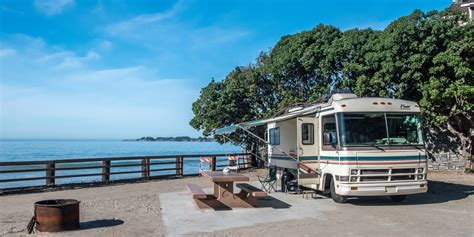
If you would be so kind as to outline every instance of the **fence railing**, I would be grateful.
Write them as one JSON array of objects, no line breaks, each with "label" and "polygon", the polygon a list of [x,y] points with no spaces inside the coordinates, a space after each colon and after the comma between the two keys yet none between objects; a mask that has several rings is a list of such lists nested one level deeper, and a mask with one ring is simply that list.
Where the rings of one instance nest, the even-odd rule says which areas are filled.
[{"label": "fence railing", "polygon": [[[232,155],[242,157],[237,164],[242,168],[251,167],[250,154],[242,153],[234,153],[232,154],[203,154],[181,155],[151,156],[124,157],[102,158],[70,159],[39,161],[0,162],[0,194],[6,190],[17,189],[40,188],[46,188],[58,186],[56,180],[65,179],[70,179],[70,181],[60,185],[69,185],[100,183],[106,184],[112,181],[111,177],[119,175],[134,174],[139,174],[139,177],[123,177],[113,181],[123,181],[140,179],[142,180],[169,177],[173,176],[177,177],[187,175],[195,175],[199,173],[199,168],[195,168],[195,172],[185,172],[186,163],[194,161],[194,166],[199,165],[201,157],[210,157],[211,159],[209,170],[220,170],[220,168],[227,166],[227,157]],[[44,185],[34,185],[12,186],[11,183],[16,183],[28,181],[37,181],[40,180],[45,180]],[[17,177],[24,173],[37,174],[32,177]],[[96,180],[82,181],[77,178],[95,177]],[[59,175],[56,173],[74,171],[75,173],[71,174]],[[8,187],[2,187],[4,183],[9,183]],[[134,167],[136,170],[129,170]]]}]

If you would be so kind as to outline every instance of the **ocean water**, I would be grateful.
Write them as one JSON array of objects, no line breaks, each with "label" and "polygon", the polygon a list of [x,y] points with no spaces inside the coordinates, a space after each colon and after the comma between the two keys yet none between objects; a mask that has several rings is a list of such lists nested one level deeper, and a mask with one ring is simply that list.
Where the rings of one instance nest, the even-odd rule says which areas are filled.
[{"label": "ocean water", "polygon": [[[41,140],[31,141],[24,140],[18,141],[2,140],[0,143],[0,162],[11,161],[28,161],[91,158],[120,157],[172,155],[201,154],[219,154],[242,153],[242,148],[228,144],[220,144],[213,142],[145,142],[110,140],[78,140],[56,141]],[[39,177],[44,176],[44,172],[27,172],[23,173],[0,173],[0,180],[7,179],[33,177]],[[39,180],[35,181],[5,182],[0,182],[0,188],[5,188],[26,186],[43,185],[46,180]],[[197,173],[199,169],[199,158],[185,159],[184,166],[184,173],[187,174]],[[94,177],[66,178],[56,180],[56,184],[97,181],[101,180],[99,175]],[[91,173],[101,173],[101,169],[88,169],[84,170],[72,170],[56,171],[56,175],[71,175]],[[111,175],[111,180],[115,180],[127,178],[136,178],[140,177],[140,173],[134,174],[121,174]],[[0,170],[25,169],[44,168],[44,165],[29,165],[31,166],[13,167],[0,167]],[[111,169],[111,172],[139,171],[141,167],[116,167]],[[95,162],[85,163],[77,163],[67,164],[68,167],[85,165],[89,166],[100,165],[100,163]],[[150,169],[168,168],[173,168],[175,164],[155,166],[152,165]],[[158,175],[175,173],[173,171],[161,171],[157,172],[151,172],[151,175]],[[139,163],[130,161],[116,161],[111,164],[120,164]],[[226,164],[226,157],[218,158],[218,164]],[[165,162],[165,160],[160,160],[160,162]]]}]

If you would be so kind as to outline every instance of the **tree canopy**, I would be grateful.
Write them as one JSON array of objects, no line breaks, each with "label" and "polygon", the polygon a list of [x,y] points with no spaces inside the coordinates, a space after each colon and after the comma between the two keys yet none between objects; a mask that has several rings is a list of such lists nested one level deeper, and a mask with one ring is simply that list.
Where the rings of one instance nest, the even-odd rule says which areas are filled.
[{"label": "tree canopy", "polygon": [[313,101],[336,90],[348,88],[359,96],[379,96],[419,101],[426,127],[435,127],[442,130],[448,130],[457,140],[462,148],[463,156],[470,160],[472,149],[474,94],[474,24],[468,21],[465,15],[457,11],[447,10],[439,12],[435,11],[426,13],[416,10],[410,15],[401,17],[390,24],[382,31],[367,29],[354,29],[342,31],[335,27],[326,25],[318,25],[313,29],[292,35],[283,36],[277,44],[268,53],[264,52],[259,55],[255,63],[245,66],[236,67],[224,80],[218,82],[213,80],[203,88],[199,97],[193,104],[194,117],[190,123],[194,128],[202,131],[205,136],[210,135],[212,130],[235,123],[266,117],[287,106],[295,103]]}]

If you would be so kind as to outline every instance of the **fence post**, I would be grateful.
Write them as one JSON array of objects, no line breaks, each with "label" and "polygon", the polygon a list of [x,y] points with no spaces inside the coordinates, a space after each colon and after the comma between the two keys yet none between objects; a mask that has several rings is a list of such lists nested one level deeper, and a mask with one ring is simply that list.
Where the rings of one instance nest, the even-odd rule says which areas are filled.
[{"label": "fence post", "polygon": [[49,162],[47,163],[46,164],[46,184],[47,186],[51,186],[55,185],[55,177],[54,179],[55,173],[55,163],[53,162]]},{"label": "fence post", "polygon": [[102,163],[102,182],[106,182],[110,181],[110,171],[111,161],[109,160],[103,160]]},{"label": "fence post", "polygon": [[176,175],[184,176],[183,175],[183,158],[182,156],[178,156],[177,158],[176,156]]},{"label": "fence post", "polygon": [[148,169],[149,164],[146,158],[143,158],[141,162],[142,172],[142,178],[148,178],[149,176],[149,167]]},{"label": "fence post", "polygon": [[150,171],[151,169],[150,160],[148,157],[146,160],[146,170],[147,170],[146,174],[149,179],[150,176],[151,171]]},{"label": "fence post", "polygon": [[214,156],[212,156],[211,169],[212,171],[216,171],[216,165],[217,161],[216,163],[216,157]]}]

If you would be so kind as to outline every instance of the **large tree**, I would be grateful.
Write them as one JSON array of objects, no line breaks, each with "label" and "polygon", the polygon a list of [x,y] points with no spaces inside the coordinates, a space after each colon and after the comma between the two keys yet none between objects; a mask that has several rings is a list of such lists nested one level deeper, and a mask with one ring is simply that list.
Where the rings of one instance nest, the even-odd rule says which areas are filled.
[{"label": "large tree", "polygon": [[[447,132],[461,146],[462,154],[466,159],[466,167],[471,167],[474,99],[474,23],[467,23],[466,16],[454,11],[433,12],[425,13],[417,10],[394,21],[384,31],[376,31],[369,29],[354,29],[343,32],[332,26],[319,25],[311,30],[283,37],[268,54],[262,53],[255,64],[236,68],[221,82],[212,81],[201,91],[201,95],[193,105],[194,117],[191,122],[192,127],[203,131],[204,135],[210,135],[213,129],[232,124],[268,116],[282,108],[295,103],[311,102],[337,89],[348,88],[360,96],[384,96],[419,101],[427,130]],[[428,137],[443,137],[431,132]],[[239,142],[245,142],[241,137],[233,136]]]},{"label": "large tree", "polygon": [[[471,167],[470,161],[472,150],[472,137],[473,117],[472,119],[474,88],[473,68],[472,61],[474,56],[473,52],[473,23],[466,24],[467,19],[459,12],[448,11],[423,13],[415,10],[411,15],[400,18],[389,25],[380,36],[380,51],[382,55],[381,68],[375,76],[386,82],[386,88],[393,93],[394,97],[399,98],[420,101],[422,112],[427,128],[434,128],[439,131],[447,129],[452,137],[460,143],[463,156],[466,160],[466,167]],[[427,134],[432,137],[437,136],[444,136],[439,133]],[[371,83],[368,87],[374,87]]]},{"label": "large tree", "polygon": [[427,36],[422,43],[424,54],[427,59],[426,66],[420,68],[419,73],[423,79],[414,84],[416,88],[422,95],[420,99],[424,117],[428,124],[438,130],[442,130],[446,128],[461,145],[462,154],[466,161],[466,168],[472,169],[472,145],[474,121],[473,119],[474,103],[474,24],[470,23],[464,23],[467,19],[459,13],[445,12],[440,13],[432,13],[428,15],[426,20],[422,26]]},{"label": "large tree", "polygon": [[[197,101],[193,103],[192,109],[195,115],[189,124],[195,128],[202,131],[205,136],[211,135],[214,129],[241,122],[260,118],[271,114],[275,108],[275,95],[273,90],[274,86],[272,81],[270,81],[263,71],[263,65],[268,59],[268,54],[262,53],[258,58],[256,64],[243,67],[237,67],[221,82],[217,82],[213,80],[205,87],[201,90],[201,94]],[[230,137],[237,143],[246,141],[243,137],[234,135]],[[218,141],[223,141],[222,137],[218,137]]]},{"label": "large tree", "polygon": [[[370,29],[353,29],[343,32],[342,36],[334,41],[329,51],[330,52],[328,56],[332,58],[330,61],[334,63],[339,76],[334,84],[336,88],[350,88],[352,91],[360,96],[378,96],[380,91],[384,88],[384,83],[378,83],[374,81],[369,82],[372,86],[368,87],[366,86],[369,81],[374,78],[374,74],[380,69],[381,56],[377,48],[380,32]],[[381,88],[377,88],[376,85],[382,84]]]},{"label": "large tree", "polygon": [[275,46],[271,51],[269,60],[265,67],[265,71],[272,80],[278,102],[277,106],[281,108],[295,103],[312,101],[317,99],[324,95],[329,93],[331,84],[338,76],[338,72],[334,62],[334,58],[328,56],[330,48],[333,42],[341,36],[341,32],[336,28],[332,26],[318,25],[314,29],[300,33],[283,37]]}]

